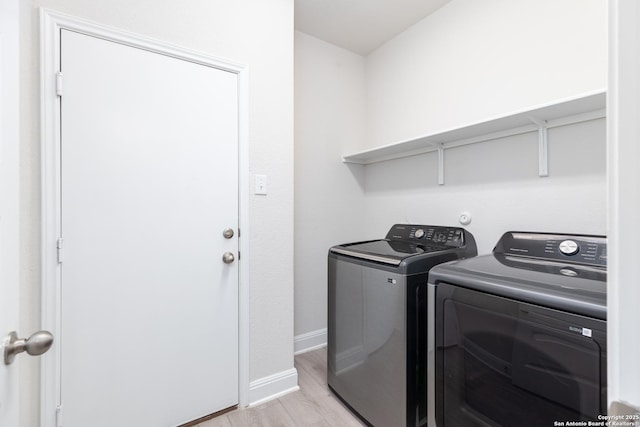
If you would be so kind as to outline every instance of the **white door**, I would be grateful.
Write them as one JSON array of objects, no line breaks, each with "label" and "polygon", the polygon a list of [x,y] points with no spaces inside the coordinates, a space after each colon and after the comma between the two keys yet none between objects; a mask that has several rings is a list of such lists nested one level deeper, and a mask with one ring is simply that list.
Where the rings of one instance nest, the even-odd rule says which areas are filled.
[{"label": "white door", "polygon": [[18,373],[19,361],[10,365],[4,365],[3,355],[6,342],[5,335],[18,328],[18,217],[18,89],[18,0],[7,1],[3,0],[0,4],[0,426],[18,426]]},{"label": "white door", "polygon": [[[238,255],[238,125],[237,74],[67,30],[61,30],[61,52],[62,93],[61,100],[61,391],[62,422],[65,427],[162,426],[178,425],[238,404],[238,261],[222,254]],[[234,229],[234,237],[223,237],[223,229]]]}]

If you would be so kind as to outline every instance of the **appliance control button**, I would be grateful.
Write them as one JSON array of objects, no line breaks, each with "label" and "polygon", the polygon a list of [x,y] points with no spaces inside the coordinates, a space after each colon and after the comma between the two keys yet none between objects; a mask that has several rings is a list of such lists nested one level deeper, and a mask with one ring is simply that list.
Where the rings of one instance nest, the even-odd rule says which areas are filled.
[{"label": "appliance control button", "polygon": [[579,249],[578,243],[572,240],[565,240],[560,243],[559,248],[559,249],[562,254],[570,256],[575,254],[578,253]]},{"label": "appliance control button", "polygon": [[414,234],[415,238],[419,239],[423,237],[424,237],[425,233],[426,232],[422,229],[417,229]]}]

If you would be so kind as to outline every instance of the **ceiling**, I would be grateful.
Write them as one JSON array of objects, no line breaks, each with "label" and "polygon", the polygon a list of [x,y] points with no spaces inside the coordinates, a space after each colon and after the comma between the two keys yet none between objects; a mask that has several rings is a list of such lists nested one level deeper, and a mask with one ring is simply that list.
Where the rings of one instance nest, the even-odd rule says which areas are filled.
[{"label": "ceiling", "polygon": [[359,54],[365,56],[392,38],[435,11],[451,0],[295,0],[295,26],[297,30]]}]

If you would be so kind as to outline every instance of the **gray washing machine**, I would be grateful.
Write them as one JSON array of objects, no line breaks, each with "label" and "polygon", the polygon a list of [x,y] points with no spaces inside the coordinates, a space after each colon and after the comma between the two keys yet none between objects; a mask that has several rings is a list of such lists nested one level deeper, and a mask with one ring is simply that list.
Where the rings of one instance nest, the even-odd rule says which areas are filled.
[{"label": "gray washing machine", "polygon": [[503,235],[492,254],[435,266],[429,274],[429,425],[441,427],[494,426],[553,426],[555,422],[582,422],[595,421],[607,412],[606,271],[606,237],[524,232],[508,232]]},{"label": "gray washing machine", "polygon": [[327,378],[330,389],[368,424],[382,427],[417,426],[426,425],[427,317],[427,280],[429,268],[440,263],[477,255],[474,237],[462,228],[421,225],[395,224],[383,239],[338,245],[330,248],[328,258],[328,360]]}]

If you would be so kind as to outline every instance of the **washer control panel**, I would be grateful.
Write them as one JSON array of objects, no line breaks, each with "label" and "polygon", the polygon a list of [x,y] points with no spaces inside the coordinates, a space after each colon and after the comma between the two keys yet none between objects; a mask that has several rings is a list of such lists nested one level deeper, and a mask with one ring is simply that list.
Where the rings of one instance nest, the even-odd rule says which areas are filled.
[{"label": "washer control panel", "polygon": [[504,234],[494,249],[494,253],[509,255],[522,256],[589,265],[606,266],[607,260],[607,252],[606,237],[602,236],[578,235],[568,235],[549,233],[517,232],[509,232]]},{"label": "washer control panel", "polygon": [[463,228],[455,227],[447,227],[423,225],[399,224],[395,224],[387,234],[386,239],[395,240],[405,240],[426,245],[433,245],[459,247],[465,245],[465,232]]}]

